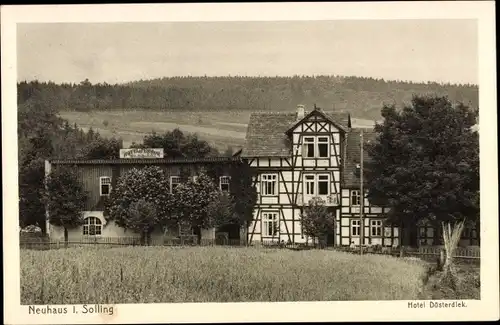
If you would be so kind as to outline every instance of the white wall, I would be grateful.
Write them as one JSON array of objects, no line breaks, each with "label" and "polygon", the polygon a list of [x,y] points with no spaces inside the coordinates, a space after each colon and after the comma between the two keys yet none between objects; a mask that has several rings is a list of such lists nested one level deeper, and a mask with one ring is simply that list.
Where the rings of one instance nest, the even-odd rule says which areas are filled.
[{"label": "white wall", "polygon": [[[79,241],[86,238],[103,237],[111,237],[115,238],[120,237],[131,237],[140,238],[140,234],[126,229],[119,226],[113,221],[107,222],[103,215],[103,211],[83,211],[84,218],[91,217],[97,217],[102,223],[103,227],[100,235],[93,236],[83,235],[83,226],[78,227],[68,230],[68,241]],[[65,228],[51,225],[49,227],[49,234],[52,239],[57,240],[64,240],[64,229]],[[177,232],[168,232],[165,234],[159,230],[155,230],[151,235],[152,240],[158,240],[164,238],[164,236],[175,236]],[[202,239],[215,239],[215,228],[202,230]]]}]

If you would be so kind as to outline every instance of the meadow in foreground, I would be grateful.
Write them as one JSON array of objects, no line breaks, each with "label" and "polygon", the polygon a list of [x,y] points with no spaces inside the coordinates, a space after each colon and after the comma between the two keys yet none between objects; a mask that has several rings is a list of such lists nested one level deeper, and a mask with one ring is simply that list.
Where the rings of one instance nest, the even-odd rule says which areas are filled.
[{"label": "meadow in foreground", "polygon": [[72,248],[48,251],[21,250],[21,304],[139,303],[195,302],[282,301],[392,300],[418,299],[426,267],[419,261],[408,261],[386,256],[367,255],[361,256],[324,250],[294,251],[250,248],[194,247],[188,248],[154,247],[88,248]]}]

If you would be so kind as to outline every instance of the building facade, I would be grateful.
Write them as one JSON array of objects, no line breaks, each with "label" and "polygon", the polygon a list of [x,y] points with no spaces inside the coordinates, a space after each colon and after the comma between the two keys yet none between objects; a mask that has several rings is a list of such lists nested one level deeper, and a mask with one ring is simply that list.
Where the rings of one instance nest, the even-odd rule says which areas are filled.
[{"label": "building facade", "polygon": [[[115,186],[120,175],[134,168],[142,168],[148,166],[158,166],[165,172],[170,181],[170,187],[164,190],[172,192],[175,186],[189,178],[196,177],[200,169],[205,169],[214,180],[218,181],[218,185],[222,191],[230,192],[233,185],[232,178],[238,165],[244,163],[238,158],[214,157],[198,159],[150,159],[146,158],[134,159],[90,160],[62,160],[46,161],[45,170],[46,176],[54,169],[63,166],[73,168],[83,188],[89,195],[85,203],[84,222],[82,226],[68,230],[68,239],[77,241],[86,238],[115,237],[140,237],[140,234],[131,231],[118,226],[112,221],[107,221],[103,214],[106,200]],[[46,228],[51,238],[58,239],[64,239],[64,228],[48,224],[50,212],[47,208]],[[179,229],[171,230],[167,233],[162,229],[155,229],[151,236],[153,240],[162,238],[166,236],[175,237],[179,235]],[[202,229],[202,238],[209,239],[215,239],[215,229]]]},{"label": "building facade", "polygon": [[[303,105],[298,105],[296,113],[288,112],[256,113],[251,115],[247,131],[246,142],[240,155],[256,170],[256,182],[258,197],[253,220],[249,228],[249,241],[281,241],[295,243],[305,243],[311,241],[304,234],[301,224],[301,216],[312,198],[317,197],[323,200],[330,211],[335,215],[336,225],[328,237],[328,244],[333,246],[366,245],[397,246],[402,245],[433,245],[436,238],[435,234],[438,230],[428,226],[403,231],[398,227],[384,223],[389,207],[372,206],[366,197],[366,190],[361,194],[360,165],[361,159],[361,131],[365,143],[376,139],[373,129],[352,128],[350,114],[342,112],[327,112],[316,108],[307,113]],[[478,245],[478,235],[476,230],[467,228],[460,245]],[[361,219],[360,212],[362,205],[364,210]],[[365,151],[364,156],[365,161],[369,159]]]},{"label": "building facade", "polygon": [[[272,241],[290,243],[310,243],[313,239],[305,236],[300,218],[312,198],[321,198],[335,218],[336,224],[328,236],[327,244],[331,246],[369,245],[400,246],[436,245],[440,236],[438,229],[424,225],[409,230],[384,223],[389,207],[373,206],[361,191],[360,169],[361,165],[361,131],[364,143],[376,140],[373,129],[363,129],[352,127],[350,115],[345,112],[327,112],[316,108],[306,113],[305,106],[299,105],[296,112],[285,112],[253,113],[250,118],[244,147],[233,158],[219,157],[199,159],[126,159],[104,160],[74,160],[46,162],[46,174],[60,166],[73,166],[84,189],[90,194],[84,213],[85,223],[82,227],[70,230],[69,239],[77,239],[90,236],[105,237],[140,236],[118,226],[111,221],[107,222],[103,215],[104,202],[111,192],[121,174],[132,168],[154,165],[163,168],[170,179],[169,191],[188,177],[195,177],[200,168],[209,168],[222,190],[229,191],[237,185],[234,167],[244,163],[253,170],[253,181],[257,194],[257,201],[253,211],[253,218],[246,229],[225,229],[231,239],[237,239],[252,243],[258,243]],[[478,228],[468,227],[464,232],[460,245],[479,245]],[[63,238],[64,232],[61,227],[49,226],[47,217],[47,228],[51,237]],[[216,229],[204,229],[201,238],[212,240],[215,236]],[[166,236],[161,229],[152,234],[153,238]],[[369,160],[365,150],[363,160]]]}]

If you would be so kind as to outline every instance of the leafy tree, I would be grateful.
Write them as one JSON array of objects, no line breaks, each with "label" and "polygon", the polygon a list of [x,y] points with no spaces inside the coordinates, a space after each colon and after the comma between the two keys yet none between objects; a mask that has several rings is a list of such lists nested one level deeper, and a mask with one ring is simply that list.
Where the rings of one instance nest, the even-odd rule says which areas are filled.
[{"label": "leafy tree", "polygon": [[421,222],[428,222],[438,228],[441,222],[453,222],[465,219],[476,221],[479,215],[479,150],[478,133],[471,129],[477,122],[478,110],[472,110],[461,104],[454,107],[446,97],[431,96],[413,97],[412,103],[399,111],[393,106],[384,106],[382,110],[383,123],[375,125],[376,140],[366,145],[367,152],[370,158],[366,163],[365,174],[369,200],[374,204],[391,207],[387,221],[413,228]]},{"label": "leafy tree", "polygon": [[[118,180],[115,188],[112,189],[110,196],[106,203],[104,214],[107,219],[115,221],[117,225],[130,230],[141,233],[142,241],[149,240],[150,235],[156,226],[162,227],[173,224],[172,205],[172,197],[168,190],[170,186],[168,177],[160,167],[153,166],[138,169],[134,168],[123,174]],[[146,209],[141,212],[141,208]]]},{"label": "leafy tree", "polygon": [[135,144],[134,147],[143,148],[163,148],[165,156],[169,158],[180,158],[184,157],[193,158],[201,158],[217,154],[217,151],[213,148],[205,140],[200,140],[196,134],[192,135],[192,134],[185,135],[180,129],[177,128],[172,131],[169,131],[160,136],[154,132],[150,135],[145,136],[142,144]]},{"label": "leafy tree", "polygon": [[103,138],[99,136],[82,148],[79,154],[80,158],[87,159],[114,159],[119,158],[119,154],[120,150],[123,146],[123,142],[121,139],[111,138]]},{"label": "leafy tree", "polygon": [[44,198],[49,212],[49,223],[56,226],[62,226],[64,229],[64,239],[67,244],[68,240],[68,229],[80,226],[83,222],[83,212],[88,194],[84,191],[73,170],[66,168],[57,168],[49,174],[46,181],[47,187]]},{"label": "leafy tree", "polygon": [[303,212],[301,216],[301,225],[303,229],[304,234],[311,237],[319,239],[322,245],[326,245],[328,233],[330,233],[334,230],[335,224],[335,217],[333,213],[331,213],[325,205],[325,202],[320,198],[314,198],[309,201],[309,205],[305,206]]},{"label": "leafy tree", "polygon": [[127,218],[128,228],[140,233],[141,233],[141,238],[149,244],[149,236],[150,230],[157,226],[156,213],[156,207],[154,204],[143,199],[139,199],[138,201],[134,201],[130,204],[129,211],[129,218]]},{"label": "leafy tree", "polygon": [[209,203],[208,212],[211,214],[210,219],[215,221],[216,225],[231,224],[239,224],[239,219],[235,211],[235,204],[232,197],[229,193],[218,191],[219,192],[217,196],[213,201]]},{"label": "leafy tree", "polygon": [[[45,175],[44,168],[44,161],[48,159],[73,159],[84,146],[95,139],[95,133],[90,137],[76,126],[71,126],[68,122],[58,118],[54,103],[55,98],[53,95],[41,93],[38,88],[34,89],[23,90],[30,96],[27,100],[18,104],[18,137],[19,193],[20,225],[25,226],[38,223],[45,233],[45,207],[43,201],[43,196],[45,191],[44,182]],[[93,154],[96,159],[98,154]]]},{"label": "leafy tree", "polygon": [[[179,184],[174,191],[174,199],[175,215],[179,222],[184,221],[188,223],[197,235],[198,243],[201,243],[201,230],[213,227],[220,223],[218,212],[220,212],[221,206],[214,210],[214,204],[217,204],[223,197],[220,190],[205,172],[201,170],[196,180],[191,179],[184,183]],[[226,211],[223,211],[227,218]],[[231,204],[226,204],[227,208]]]},{"label": "leafy tree", "polygon": [[45,191],[44,184],[45,175],[44,168],[44,160],[41,158],[36,158],[23,163],[20,160],[19,173],[19,221],[21,226],[33,225],[37,223],[42,226],[42,231],[46,233],[45,224],[45,207],[43,199],[44,191]]}]

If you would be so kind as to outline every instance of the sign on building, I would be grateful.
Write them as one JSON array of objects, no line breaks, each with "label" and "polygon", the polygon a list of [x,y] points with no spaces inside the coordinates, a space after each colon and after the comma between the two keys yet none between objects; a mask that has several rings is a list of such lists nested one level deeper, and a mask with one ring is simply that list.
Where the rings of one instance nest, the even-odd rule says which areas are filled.
[{"label": "sign on building", "polygon": [[124,159],[139,158],[149,158],[153,159],[158,158],[164,158],[164,149],[162,148],[131,148],[129,149],[120,149],[120,158]]}]

